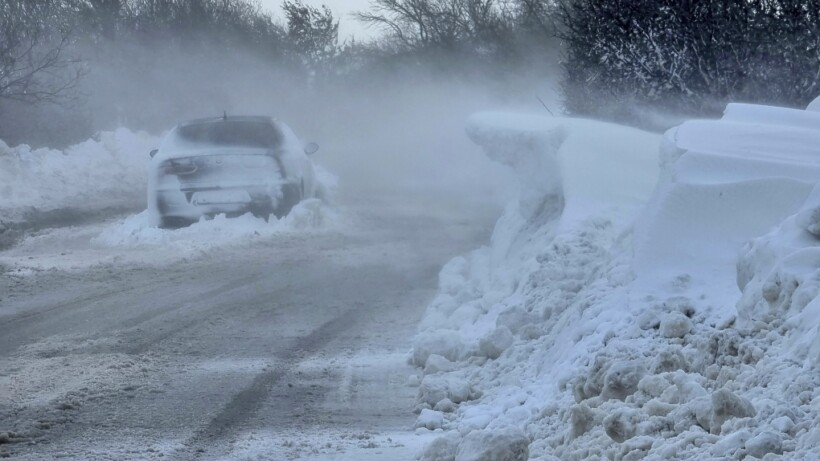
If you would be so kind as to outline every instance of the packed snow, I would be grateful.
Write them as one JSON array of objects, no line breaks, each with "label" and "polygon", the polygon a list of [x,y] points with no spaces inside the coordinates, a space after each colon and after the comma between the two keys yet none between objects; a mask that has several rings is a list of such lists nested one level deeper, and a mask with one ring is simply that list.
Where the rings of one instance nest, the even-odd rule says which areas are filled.
[{"label": "packed snow", "polygon": [[820,174],[820,120],[814,111],[730,104],[721,120],[689,121],[661,136],[594,121],[498,113],[477,114],[468,122],[467,133],[493,159],[513,168],[522,186],[520,197],[509,204],[496,226],[489,246],[449,261],[439,276],[439,292],[423,319],[409,360],[418,369],[417,430],[440,434],[425,449],[420,459],[468,461],[488,460],[777,459],[820,460],[820,243],[820,188],[814,189]]}]

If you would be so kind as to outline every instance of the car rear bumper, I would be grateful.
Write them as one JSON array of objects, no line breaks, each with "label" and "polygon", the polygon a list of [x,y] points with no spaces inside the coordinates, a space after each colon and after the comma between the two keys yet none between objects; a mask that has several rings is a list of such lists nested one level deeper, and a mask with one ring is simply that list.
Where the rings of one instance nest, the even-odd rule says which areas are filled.
[{"label": "car rear bumper", "polygon": [[281,193],[278,187],[274,188],[270,186],[237,186],[228,188],[222,187],[210,187],[179,189],[169,189],[157,190],[154,198],[156,210],[161,218],[171,217],[192,220],[197,220],[204,216],[213,216],[219,214],[239,215],[249,212],[260,215],[274,214]]}]

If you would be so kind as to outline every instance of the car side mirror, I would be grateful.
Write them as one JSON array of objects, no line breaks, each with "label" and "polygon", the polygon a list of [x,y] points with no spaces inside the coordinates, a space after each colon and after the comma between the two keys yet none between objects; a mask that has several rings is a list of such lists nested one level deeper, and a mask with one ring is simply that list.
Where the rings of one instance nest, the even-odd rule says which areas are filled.
[{"label": "car side mirror", "polygon": [[158,149],[154,149],[149,152],[149,154],[150,158],[154,158],[157,153],[158,153]]},{"label": "car side mirror", "polygon": [[304,151],[307,155],[311,155],[315,153],[319,150],[319,145],[314,142],[310,142],[304,145]]}]

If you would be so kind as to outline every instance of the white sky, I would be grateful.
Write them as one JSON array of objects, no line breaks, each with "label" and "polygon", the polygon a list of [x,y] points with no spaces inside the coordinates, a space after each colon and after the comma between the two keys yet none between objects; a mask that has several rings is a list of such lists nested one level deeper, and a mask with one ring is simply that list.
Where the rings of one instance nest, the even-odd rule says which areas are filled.
[{"label": "white sky", "polygon": [[[357,11],[368,9],[371,0],[303,0],[304,4],[315,6],[327,5],[340,22],[339,32],[340,40],[344,41],[354,35],[359,40],[364,40],[377,34],[377,31],[371,28],[367,28],[362,24],[351,17],[350,13]],[[283,15],[280,6],[283,0],[260,0],[261,5],[273,13],[278,19],[283,20]]]}]

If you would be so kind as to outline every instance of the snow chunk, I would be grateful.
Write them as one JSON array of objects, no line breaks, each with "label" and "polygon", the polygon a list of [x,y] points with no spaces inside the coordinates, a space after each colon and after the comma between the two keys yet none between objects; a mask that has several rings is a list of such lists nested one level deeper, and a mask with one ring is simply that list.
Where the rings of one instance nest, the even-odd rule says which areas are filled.
[{"label": "snow chunk", "polygon": [[612,414],[604,418],[603,425],[606,433],[610,438],[616,442],[621,443],[635,436],[637,430],[636,425],[641,419],[640,413],[634,410],[622,408],[617,410]]},{"label": "snow chunk", "polygon": [[519,429],[512,426],[499,429],[483,430],[475,430],[469,433],[459,445],[455,461],[526,461],[529,457],[529,449],[530,439]]},{"label": "snow chunk", "polygon": [[421,456],[420,461],[454,461],[457,453],[460,440],[459,436],[457,432],[449,432],[443,436],[435,439],[425,448]]},{"label": "snow chunk", "polygon": [[691,366],[689,361],[679,349],[668,348],[661,351],[655,358],[653,362],[652,369],[653,373],[673,372],[679,370],[688,371]]},{"label": "snow chunk", "polygon": [[527,311],[521,307],[515,307],[500,313],[496,321],[497,327],[507,327],[512,333],[517,334],[528,327],[531,327],[537,325],[538,320],[537,316]]},{"label": "snow chunk", "polygon": [[443,357],[450,361],[457,361],[462,357],[464,346],[456,330],[437,330],[424,332],[416,336],[413,346],[413,352],[412,361],[414,365],[421,367],[425,366],[430,355],[433,354]]},{"label": "snow chunk", "polygon": [[763,432],[746,441],[745,446],[747,455],[762,459],[766,455],[770,453],[778,454],[778,455],[782,453],[782,437],[778,434],[771,432]]},{"label": "snow chunk", "polygon": [[682,338],[692,330],[692,322],[688,317],[678,312],[673,312],[664,317],[661,321],[660,326],[660,332],[663,337],[670,338]]},{"label": "snow chunk", "polygon": [[415,423],[415,428],[425,428],[429,430],[434,430],[442,428],[444,421],[444,416],[441,412],[423,408]]},{"label": "snow chunk", "polygon": [[452,376],[434,375],[424,376],[421,382],[418,393],[419,395],[418,400],[434,408],[440,402],[447,399],[454,403],[460,403],[471,399],[472,392],[471,387],[467,381]]},{"label": "snow chunk", "polygon": [[447,413],[451,413],[455,411],[457,407],[457,405],[449,399],[446,398],[436,403],[433,409],[437,411]]},{"label": "snow chunk", "polygon": [[444,357],[440,355],[434,354],[430,354],[427,359],[425,363],[424,370],[425,375],[451,371],[454,367],[454,363]]},{"label": "snow chunk", "polygon": [[588,432],[594,426],[600,422],[601,418],[601,411],[594,410],[584,403],[580,403],[572,406],[569,410],[570,425],[569,434],[570,440],[581,436]]},{"label": "snow chunk", "polygon": [[746,443],[752,436],[751,432],[745,429],[744,429],[728,435],[715,443],[711,449],[711,454],[718,458],[731,458],[739,450],[744,448]]},{"label": "snow chunk", "polygon": [[737,417],[742,418],[755,416],[756,410],[750,401],[733,393],[725,388],[722,388],[712,394],[713,416],[710,426],[712,433],[719,433],[724,422],[732,418]]},{"label": "snow chunk", "polygon": [[509,328],[501,326],[503,327],[496,328],[491,334],[480,339],[479,344],[479,349],[483,356],[492,359],[496,359],[508,348],[513,344],[514,338],[512,333]]},{"label": "snow chunk", "polygon": [[778,430],[783,433],[789,433],[795,426],[793,420],[788,416],[784,415],[772,421],[772,426]]},{"label": "snow chunk", "polygon": [[627,396],[631,395],[637,391],[639,382],[645,373],[645,370],[641,364],[633,362],[628,362],[624,363],[616,363],[610,367],[604,378],[604,387],[601,395],[605,398],[613,398],[621,400],[625,400]]}]

